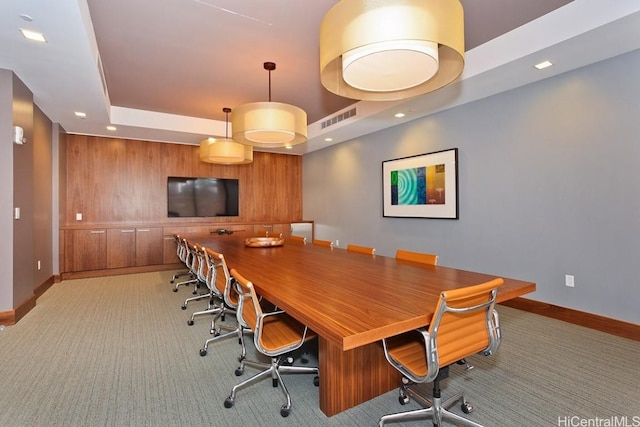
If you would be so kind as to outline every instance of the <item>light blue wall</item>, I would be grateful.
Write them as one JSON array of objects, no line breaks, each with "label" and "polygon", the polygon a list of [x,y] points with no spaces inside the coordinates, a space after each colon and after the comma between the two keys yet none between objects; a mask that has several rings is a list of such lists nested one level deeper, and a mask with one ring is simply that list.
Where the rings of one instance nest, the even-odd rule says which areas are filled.
[{"label": "light blue wall", "polygon": [[[640,50],[549,79],[303,156],[303,217],[316,220],[316,237],[322,239],[373,246],[380,255],[393,256],[397,248],[438,253],[441,265],[537,282],[537,291],[527,298],[640,324],[640,129]],[[459,148],[459,220],[382,218],[381,161],[446,149]],[[575,275],[575,289],[564,286],[565,274]]]}]

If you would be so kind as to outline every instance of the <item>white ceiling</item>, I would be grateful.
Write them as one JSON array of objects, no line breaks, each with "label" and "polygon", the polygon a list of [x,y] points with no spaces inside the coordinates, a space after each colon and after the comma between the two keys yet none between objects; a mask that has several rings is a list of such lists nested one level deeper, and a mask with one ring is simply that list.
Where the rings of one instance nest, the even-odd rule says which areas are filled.
[{"label": "white ceiling", "polygon": [[[335,96],[324,89],[319,83],[318,35],[321,19],[336,0],[293,1],[286,0],[245,0],[60,0],[4,0],[0,5],[0,68],[13,70],[34,94],[34,100],[44,113],[70,133],[193,144],[208,136],[225,136],[224,108],[268,99],[268,74],[261,65],[266,61],[276,62],[278,68],[272,72],[272,100],[294,104],[308,111],[310,141],[288,150],[268,150],[302,154],[520,86],[640,48],[640,0],[481,0],[462,0],[465,11],[465,42],[467,48],[464,73],[456,83],[430,94],[399,102],[359,102]],[[43,32],[49,42],[40,45],[23,39],[19,27]],[[321,122],[356,107],[357,115],[322,129]],[[540,72],[532,65],[548,59],[556,65]],[[87,119],[76,118],[74,111],[87,112]],[[404,119],[393,118],[394,112],[405,112]],[[106,124],[116,125],[117,132],[107,131]],[[20,17],[21,13],[31,17],[31,22]]]}]

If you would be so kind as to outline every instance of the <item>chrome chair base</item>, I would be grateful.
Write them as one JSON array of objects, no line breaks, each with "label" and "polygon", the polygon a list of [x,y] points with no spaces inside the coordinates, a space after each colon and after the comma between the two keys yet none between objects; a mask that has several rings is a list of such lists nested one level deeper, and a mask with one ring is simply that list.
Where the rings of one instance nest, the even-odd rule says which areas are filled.
[{"label": "chrome chair base", "polygon": [[[215,314],[211,322],[211,326],[210,333],[215,336],[206,340],[203,347],[200,350],[200,356],[206,356],[208,351],[209,344],[220,339],[222,339],[232,335],[238,336],[239,344],[243,346],[243,356],[245,352],[242,335],[243,331],[240,325],[236,323],[234,326],[228,325],[216,325],[217,319],[225,320],[225,314],[235,314],[236,311],[223,305],[222,307],[216,307],[216,308],[198,313],[194,313],[194,315],[208,313]],[[192,325],[193,323],[193,315],[192,320],[187,324]],[[223,329],[228,332],[220,333]]]},{"label": "chrome chair base", "polygon": [[[482,425],[453,413],[448,410],[457,403],[462,401],[461,408],[464,413],[468,414],[472,412],[473,408],[466,398],[463,392],[459,392],[443,402],[440,397],[433,398],[433,402],[410,388],[408,384],[404,384],[400,389],[399,400],[401,404],[405,404],[409,402],[409,394],[420,401],[425,408],[409,411],[386,415],[382,417],[379,422],[379,427],[384,426],[386,422],[390,422],[428,419],[432,420],[434,426],[441,426],[443,421],[448,421],[455,425],[474,427],[483,427]],[[434,385],[434,390],[439,385]],[[407,380],[403,377],[403,381]]]},{"label": "chrome chair base", "polygon": [[281,376],[283,374],[301,373],[302,374],[315,374],[314,385],[319,386],[318,372],[318,368],[314,367],[306,367],[285,365],[284,363],[290,363],[291,359],[281,356],[271,358],[271,365],[242,359],[240,367],[234,372],[238,376],[242,375],[245,365],[249,365],[257,367],[265,367],[266,369],[249,378],[233,387],[230,395],[225,400],[223,405],[227,408],[231,408],[234,404],[237,391],[259,381],[267,376],[271,376],[273,387],[279,386],[287,401],[281,406],[280,413],[282,417],[286,417],[290,414],[291,408],[291,397]]}]

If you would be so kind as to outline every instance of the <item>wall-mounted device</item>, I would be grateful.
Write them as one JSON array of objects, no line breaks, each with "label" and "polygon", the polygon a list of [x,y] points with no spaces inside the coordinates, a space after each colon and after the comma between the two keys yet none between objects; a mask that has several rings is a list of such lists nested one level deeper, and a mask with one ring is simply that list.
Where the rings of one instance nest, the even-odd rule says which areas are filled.
[{"label": "wall-mounted device", "polygon": [[14,138],[13,140],[15,144],[19,144],[20,145],[24,144],[26,141],[24,137],[24,131],[22,127],[18,126],[14,126]]}]

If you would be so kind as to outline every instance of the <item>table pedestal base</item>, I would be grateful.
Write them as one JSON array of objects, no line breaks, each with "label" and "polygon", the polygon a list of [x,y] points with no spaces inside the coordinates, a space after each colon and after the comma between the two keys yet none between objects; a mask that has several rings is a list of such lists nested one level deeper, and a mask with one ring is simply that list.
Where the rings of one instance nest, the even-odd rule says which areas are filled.
[{"label": "table pedestal base", "polygon": [[318,337],[318,349],[320,389],[320,409],[329,417],[380,395],[401,385],[401,375],[386,361],[381,343],[377,342],[350,350],[344,351],[339,347],[325,339]]}]

